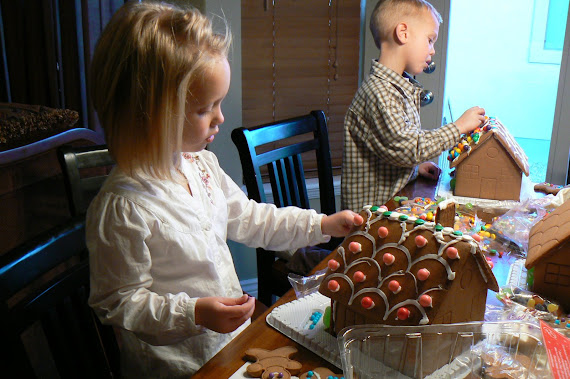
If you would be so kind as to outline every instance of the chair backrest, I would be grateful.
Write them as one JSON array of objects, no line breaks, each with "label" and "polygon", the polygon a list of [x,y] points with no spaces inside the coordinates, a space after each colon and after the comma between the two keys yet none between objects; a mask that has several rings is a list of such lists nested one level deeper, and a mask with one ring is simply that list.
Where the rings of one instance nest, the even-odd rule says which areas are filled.
[{"label": "chair backrest", "polygon": [[62,170],[66,191],[68,195],[70,212],[72,216],[84,215],[90,203],[101,187],[109,172],[114,163],[105,144],[95,146],[75,147],[65,146],[58,149],[58,157]]},{"label": "chair backrest", "polygon": [[[267,202],[262,175],[262,167],[266,166],[274,204],[279,207],[294,205],[308,210],[310,206],[304,171],[303,154],[312,154],[316,158],[319,184],[320,212],[330,215],[336,211],[331,160],[325,114],[321,111],[312,111],[310,114],[271,123],[251,128],[237,128],[232,131],[232,139],[239,152],[245,183],[249,198],[261,202]],[[291,287],[282,268],[278,269],[280,261],[276,264],[274,254],[259,247],[256,252],[258,283],[258,299],[268,306],[272,304],[274,299],[273,295],[281,296]],[[336,241],[331,241],[325,248],[330,249]]]},{"label": "chair backrest", "polygon": [[[321,212],[329,215],[336,211],[331,160],[325,113],[321,111],[312,111],[310,114],[271,123],[251,128],[237,128],[232,131],[231,137],[239,152],[245,183],[249,198],[253,199],[259,202],[266,202],[266,198],[261,170],[263,166],[267,167],[274,203],[279,207],[292,205],[307,209],[310,207],[304,170],[302,154],[313,151],[317,164]],[[275,149],[258,151],[259,147],[273,143],[293,141],[297,136],[310,136]]]},{"label": "chair backrest", "polygon": [[7,348],[3,354],[2,373],[8,377],[113,378],[119,375],[119,350],[112,327],[101,325],[94,313],[87,304],[89,293],[89,275],[84,222],[74,219],[70,224],[60,227],[25,244],[0,257],[1,266],[0,271],[0,328],[2,332],[2,342]]}]

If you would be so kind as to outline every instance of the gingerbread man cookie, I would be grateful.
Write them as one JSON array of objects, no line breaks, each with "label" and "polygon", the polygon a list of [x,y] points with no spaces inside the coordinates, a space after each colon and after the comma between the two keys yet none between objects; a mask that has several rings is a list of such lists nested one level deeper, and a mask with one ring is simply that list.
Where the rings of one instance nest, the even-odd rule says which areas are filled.
[{"label": "gingerbread man cookie", "polygon": [[311,370],[306,373],[302,374],[299,379],[344,379],[344,377],[342,373],[341,374],[337,374],[325,367],[318,367],[312,370]]},{"label": "gingerbread man cookie", "polygon": [[296,348],[290,346],[286,346],[273,350],[267,350],[259,348],[252,348],[245,351],[246,359],[256,362],[249,365],[246,370],[248,374],[255,378],[270,379],[290,379],[292,375],[296,375],[301,371],[302,364],[289,358],[293,354],[297,352]]},{"label": "gingerbread man cookie", "polygon": [[556,195],[561,189],[568,188],[570,187],[570,185],[563,186],[561,185],[552,184],[547,182],[543,182],[535,185],[534,188],[535,191],[540,192],[547,194],[551,194]]}]

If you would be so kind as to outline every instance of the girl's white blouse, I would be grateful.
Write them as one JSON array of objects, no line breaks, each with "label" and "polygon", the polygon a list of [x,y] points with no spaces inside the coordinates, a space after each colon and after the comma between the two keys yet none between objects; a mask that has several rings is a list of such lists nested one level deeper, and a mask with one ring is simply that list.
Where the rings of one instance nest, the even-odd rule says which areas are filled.
[{"label": "girl's white blouse", "polygon": [[180,168],[188,180],[192,195],[175,182],[147,177],[130,177],[115,168],[87,211],[87,243],[90,254],[91,290],[89,302],[103,322],[119,327],[122,340],[122,370],[125,377],[187,377],[192,374],[248,325],[249,321],[231,334],[221,334],[196,325],[194,309],[197,298],[210,296],[239,297],[243,294],[234,266],[231,253],[226,242],[227,238],[254,247],[266,247],[273,250],[284,250],[317,244],[328,240],[329,236],[321,235],[321,221],[323,216],[314,211],[295,208],[278,208],[270,204],[260,204],[250,200],[221,168],[214,154],[208,151],[183,154]]}]

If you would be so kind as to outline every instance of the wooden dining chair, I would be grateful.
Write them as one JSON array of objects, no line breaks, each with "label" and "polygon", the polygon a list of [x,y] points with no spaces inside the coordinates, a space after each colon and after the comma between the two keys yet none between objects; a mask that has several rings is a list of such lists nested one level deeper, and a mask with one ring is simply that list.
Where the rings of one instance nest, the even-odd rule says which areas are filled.
[{"label": "wooden dining chair", "polygon": [[84,221],[75,218],[68,224],[59,227],[5,254],[0,257],[0,326],[4,351],[2,355],[2,376],[8,378],[45,378],[49,377],[72,378],[119,378],[119,349],[112,327],[102,325],[88,305],[89,287],[89,276]]},{"label": "wooden dining chair", "polygon": [[[320,213],[331,214],[336,211],[332,169],[326,118],[323,111],[313,111],[309,114],[250,128],[241,127],[232,131],[231,137],[238,150],[242,166],[244,181],[249,198],[261,202],[267,202],[266,190],[270,192],[274,204],[279,207],[296,206],[307,209],[311,207],[308,194],[304,163],[308,153],[315,160],[318,179],[320,203]],[[277,259],[275,253],[258,247],[256,252],[258,283],[258,297],[261,302],[269,306],[274,302],[273,296],[282,296],[291,286],[287,278],[288,270],[284,259]],[[264,182],[268,182],[270,186],[264,186]],[[325,246],[330,249],[331,245]]]},{"label": "wooden dining chair", "polygon": [[69,210],[72,216],[84,215],[91,201],[98,192],[114,164],[113,160],[109,153],[106,145],[97,145],[77,147],[65,146],[58,149],[58,157],[61,167],[65,186],[68,197]]}]

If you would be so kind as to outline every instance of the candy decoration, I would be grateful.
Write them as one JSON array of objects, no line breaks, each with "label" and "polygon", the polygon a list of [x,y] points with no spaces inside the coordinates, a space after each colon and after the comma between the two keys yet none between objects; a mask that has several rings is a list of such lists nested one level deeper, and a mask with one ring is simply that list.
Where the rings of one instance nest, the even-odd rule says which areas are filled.
[{"label": "candy decoration", "polygon": [[328,262],[328,266],[332,271],[336,271],[340,266],[340,263],[337,261],[333,259],[330,259]]},{"label": "candy decoration", "polygon": [[383,262],[388,266],[393,264],[395,260],[395,258],[392,254],[388,253],[385,253],[383,256]]},{"label": "candy decoration", "polygon": [[366,309],[372,309],[375,305],[374,301],[369,297],[367,296],[362,298],[361,303],[362,307]]},{"label": "candy decoration", "polygon": [[335,280],[330,280],[328,283],[328,289],[333,292],[338,292],[340,288],[340,284]]},{"label": "candy decoration", "polygon": [[398,309],[397,314],[397,318],[401,320],[405,320],[409,318],[410,314],[410,312],[408,308],[402,307]]},{"label": "candy decoration", "polygon": [[383,226],[378,229],[378,236],[381,238],[386,238],[388,236],[389,232],[389,230],[385,227]]},{"label": "candy decoration", "polygon": [[482,237],[478,234],[474,234],[473,233],[472,238],[478,242],[481,242],[482,241]]},{"label": "candy decoration", "polygon": [[423,268],[419,270],[418,269],[417,277],[420,281],[424,281],[427,280],[430,274],[429,270]]},{"label": "candy decoration", "polygon": [[366,281],[366,275],[361,271],[356,271],[353,276],[354,283],[355,282],[363,282],[365,279]]},{"label": "candy decoration", "polygon": [[393,292],[395,294],[399,293],[401,291],[401,287],[398,281],[394,280],[393,280],[389,282],[388,286],[389,290]]},{"label": "candy decoration", "polygon": [[446,249],[446,253],[449,258],[452,259],[458,259],[459,257],[458,249],[452,246]]},{"label": "candy decoration", "polygon": [[353,253],[356,254],[362,251],[362,247],[360,243],[356,242],[352,241],[354,242],[350,242],[349,246],[349,250]]},{"label": "candy decoration", "polygon": [[418,248],[422,248],[422,247],[426,246],[427,242],[428,242],[426,238],[420,235],[419,235],[415,237],[415,241],[416,245]]},{"label": "candy decoration", "polygon": [[425,295],[421,295],[419,301],[420,305],[425,308],[432,307],[432,300],[431,296],[424,294]]}]

